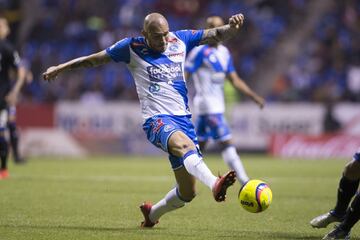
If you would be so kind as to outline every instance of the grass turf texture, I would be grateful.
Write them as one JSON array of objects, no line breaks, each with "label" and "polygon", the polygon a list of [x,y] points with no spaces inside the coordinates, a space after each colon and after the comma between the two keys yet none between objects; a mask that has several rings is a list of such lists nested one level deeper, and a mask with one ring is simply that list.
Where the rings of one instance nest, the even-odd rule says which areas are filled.
[{"label": "grass turf texture", "polygon": [[[79,239],[155,239],[258,239],[319,239],[333,227],[331,225],[326,229],[312,229],[308,223],[312,218],[329,210],[335,203],[338,180],[346,161],[338,160],[304,161],[274,159],[264,156],[243,155],[242,158],[249,174],[254,178],[258,178],[268,182],[273,192],[273,203],[265,212],[256,214],[248,213],[238,205],[237,196],[240,186],[238,182],[228,191],[228,200],[224,203],[215,202],[209,189],[198,182],[198,194],[192,203],[183,208],[161,217],[159,224],[153,229],[142,229],[138,227],[142,219],[138,206],[145,200],[155,202],[163,197],[174,185],[174,178],[168,162],[165,157],[152,158],[146,157],[90,157],[82,160],[74,159],[61,160],[57,159],[31,159],[27,165],[21,166],[10,165],[10,178],[0,181],[0,240],[43,239],[62,240]],[[210,156],[206,161],[214,173],[223,173],[228,169],[219,157]],[[360,239],[359,227],[355,226],[352,232],[352,239]]]}]

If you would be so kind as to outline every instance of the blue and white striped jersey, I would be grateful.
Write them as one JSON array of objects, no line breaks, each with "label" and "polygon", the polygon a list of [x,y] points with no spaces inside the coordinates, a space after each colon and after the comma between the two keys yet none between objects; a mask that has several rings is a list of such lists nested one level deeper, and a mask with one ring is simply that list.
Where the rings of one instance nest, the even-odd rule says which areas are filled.
[{"label": "blue and white striped jersey", "polygon": [[195,112],[200,115],[209,114],[222,113],[225,111],[224,94],[223,87],[224,89],[224,82],[227,75],[234,71],[235,71],[232,58],[227,48],[223,45],[219,45],[216,47],[211,47],[207,45],[194,48],[189,55],[185,65],[185,70],[192,74],[196,92],[194,99],[194,104]]},{"label": "blue and white striped jersey", "polygon": [[163,53],[154,52],[148,46],[144,37],[126,38],[116,43],[112,46],[106,49],[107,54],[116,62],[125,62],[133,77],[135,82],[138,96],[141,104],[143,120],[145,120],[156,115],[173,115],[177,116],[190,115],[188,104],[187,89],[184,77],[184,71],[185,59],[188,52],[199,44],[203,34],[203,30],[196,31],[186,30],[183,30],[169,33],[167,48]]}]

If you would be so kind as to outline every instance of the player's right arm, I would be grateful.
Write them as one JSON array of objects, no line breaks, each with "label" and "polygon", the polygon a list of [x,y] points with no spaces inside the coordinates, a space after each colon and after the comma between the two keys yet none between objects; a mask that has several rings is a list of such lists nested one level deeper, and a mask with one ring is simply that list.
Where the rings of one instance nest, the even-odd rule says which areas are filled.
[{"label": "player's right arm", "polygon": [[206,44],[223,41],[235,36],[238,31],[242,26],[244,22],[244,18],[245,19],[243,14],[237,14],[230,17],[229,20],[228,24],[227,24],[223,26],[204,30],[204,33],[200,42],[200,44]]},{"label": "player's right arm", "polygon": [[111,57],[107,54],[106,50],[104,50],[97,53],[91,55],[80,57],[59,65],[55,66],[49,67],[43,75],[44,80],[49,81],[50,81],[56,78],[58,74],[62,72],[80,68],[84,67],[88,68],[89,67],[95,67],[100,65],[105,64],[111,61]]}]

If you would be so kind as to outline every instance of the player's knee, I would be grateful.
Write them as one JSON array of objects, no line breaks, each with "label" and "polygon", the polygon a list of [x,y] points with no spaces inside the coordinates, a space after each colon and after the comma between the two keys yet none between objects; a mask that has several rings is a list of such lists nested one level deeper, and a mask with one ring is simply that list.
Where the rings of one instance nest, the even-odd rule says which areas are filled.
[{"label": "player's knee", "polygon": [[351,161],[345,166],[343,175],[347,178],[351,180],[356,180],[360,179],[360,162],[358,161]]},{"label": "player's knee", "polygon": [[230,138],[229,140],[223,141],[220,142],[220,147],[222,151],[226,149],[231,146],[233,146],[233,144]]},{"label": "player's knee", "polygon": [[185,152],[189,152],[187,151],[193,150],[195,149],[195,145],[194,144],[191,140],[187,138],[183,138],[182,140],[177,143],[177,147],[180,151]]},{"label": "player's knee", "polygon": [[185,135],[181,134],[177,134],[175,138],[175,135],[173,139],[172,137],[170,142],[169,140],[169,148],[170,152],[176,156],[182,156],[186,153],[191,150],[195,150],[196,148],[193,142]]}]

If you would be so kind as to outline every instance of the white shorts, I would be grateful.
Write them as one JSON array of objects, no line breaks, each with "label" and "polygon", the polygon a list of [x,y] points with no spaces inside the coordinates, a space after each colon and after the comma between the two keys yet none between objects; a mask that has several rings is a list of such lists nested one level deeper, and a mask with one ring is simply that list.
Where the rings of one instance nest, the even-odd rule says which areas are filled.
[{"label": "white shorts", "polygon": [[0,132],[5,130],[7,127],[8,117],[8,113],[7,109],[4,109],[0,110]]}]

